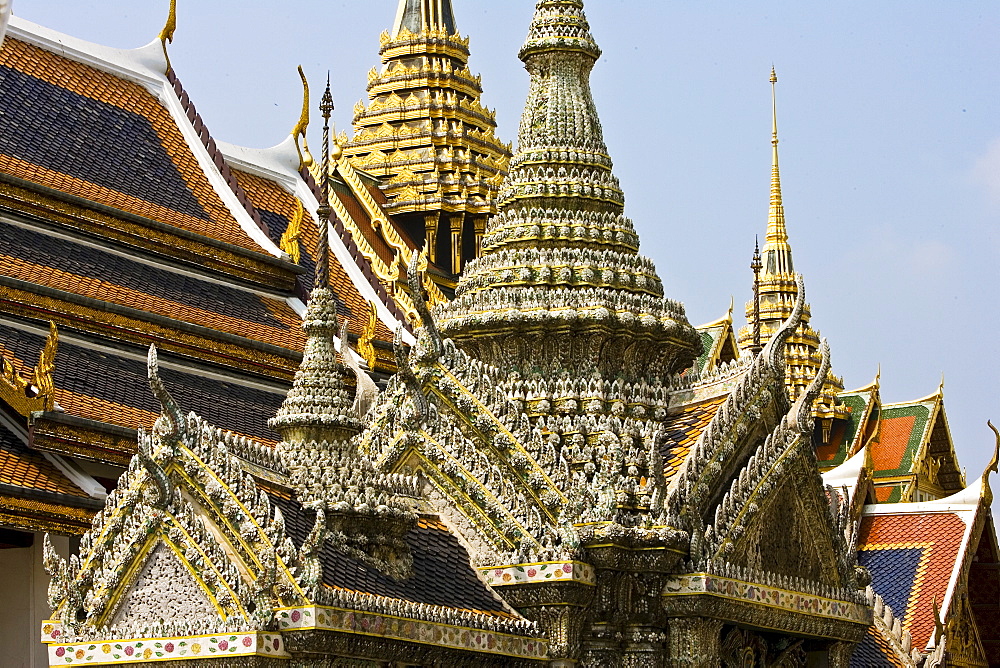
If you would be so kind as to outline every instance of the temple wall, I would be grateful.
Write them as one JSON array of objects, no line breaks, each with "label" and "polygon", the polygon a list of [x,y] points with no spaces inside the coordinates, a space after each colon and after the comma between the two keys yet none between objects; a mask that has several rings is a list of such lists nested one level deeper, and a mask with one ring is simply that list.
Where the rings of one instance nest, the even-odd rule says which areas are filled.
[{"label": "temple wall", "polygon": [[[42,621],[48,617],[47,590],[49,579],[42,566],[44,534],[34,534],[34,542],[31,547],[0,549],[0,664],[6,668],[44,668],[48,666],[46,647],[40,641]],[[52,544],[63,557],[69,556],[69,538],[53,535]]]}]

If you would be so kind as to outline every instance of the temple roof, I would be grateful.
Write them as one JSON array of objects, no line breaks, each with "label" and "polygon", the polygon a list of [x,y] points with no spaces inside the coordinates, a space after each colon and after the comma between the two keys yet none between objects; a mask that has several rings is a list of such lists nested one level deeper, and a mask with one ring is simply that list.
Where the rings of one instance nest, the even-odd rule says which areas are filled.
[{"label": "temple roof", "polygon": [[965,480],[958,466],[943,403],[943,393],[939,391],[918,401],[882,405],[878,417],[878,437],[872,451],[876,492],[880,502],[910,500],[904,496],[922,483],[945,493],[961,490]]},{"label": "temple roof", "polygon": [[0,106],[8,129],[0,140],[0,169],[3,173],[129,214],[133,214],[243,248],[278,256],[282,254],[268,237],[256,212],[240,202],[240,193],[203,124],[174,77],[150,69],[138,73],[114,62],[87,65],[83,53],[101,49],[73,39],[68,43],[45,29],[15,18],[0,57]]},{"label": "temple roof", "polygon": [[[151,427],[161,408],[145,383],[146,372],[145,354],[142,349],[112,346],[107,343],[84,338],[71,338],[64,332],[56,356],[53,374],[56,402],[68,415],[132,429]],[[224,428],[266,442],[274,443],[281,439],[267,426],[266,421],[280,406],[286,390],[285,385],[208,369],[191,367],[183,359],[166,360],[162,373],[190,407]],[[0,325],[0,356],[24,375],[28,374],[34,360],[38,358],[46,339],[41,331],[27,322],[6,321]]]},{"label": "temple roof", "polygon": [[914,647],[921,650],[933,646],[935,627],[935,605],[941,610],[942,618],[947,620],[952,613],[958,614],[960,588],[971,561],[970,546],[978,541],[984,513],[988,511],[983,507],[981,493],[983,482],[979,480],[957,494],[930,502],[877,504],[865,507],[859,530],[858,547],[858,562],[872,574],[872,586],[902,623],[902,629],[911,635]]},{"label": "temple roof", "polygon": [[[436,518],[424,515],[406,537],[414,558],[413,573],[406,579],[396,580],[338,550],[329,542],[325,544],[320,559],[323,566],[323,584],[330,588],[350,590],[388,598],[401,599],[413,602],[481,612],[512,618],[517,617],[509,609],[480,579],[470,565],[469,556],[454,535]],[[297,546],[301,546],[313,527],[315,513],[307,510],[296,500],[273,496],[271,501],[280,508],[285,518],[286,531]]]}]

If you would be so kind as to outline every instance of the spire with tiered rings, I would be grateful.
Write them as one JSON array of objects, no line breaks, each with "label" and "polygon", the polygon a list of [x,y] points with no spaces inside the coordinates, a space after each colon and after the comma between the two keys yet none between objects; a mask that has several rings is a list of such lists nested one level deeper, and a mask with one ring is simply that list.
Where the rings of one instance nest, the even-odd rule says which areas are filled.
[{"label": "spire with tiered rings", "polygon": [[[331,212],[328,181],[323,178],[317,215],[319,230],[315,283],[302,325],[307,337],[303,358],[290,389],[281,407],[268,424],[283,436],[278,448],[298,499],[316,513],[317,545],[328,539],[342,551],[394,577],[409,575],[413,559],[403,537],[413,526],[416,518],[407,502],[397,494],[415,496],[416,480],[405,476],[377,472],[367,458],[360,454],[353,438],[360,429],[359,403],[349,395],[344,383],[345,367],[338,359],[335,337],[341,334],[341,354],[346,360],[350,354],[345,330],[338,331],[337,300],[329,286],[330,260],[328,233]],[[330,118],[333,108],[329,78],[320,107],[324,120],[322,174],[329,174],[330,146]]]},{"label": "spire with tiered rings", "polygon": [[543,0],[538,3],[528,37],[519,54],[532,78],[521,125],[518,148],[500,194],[499,213],[487,227],[480,258],[468,265],[459,282],[455,300],[437,311],[442,333],[457,340],[467,352],[497,367],[559,372],[570,369],[595,371],[604,376],[666,374],[686,368],[700,351],[700,339],[687,321],[682,304],[665,298],[652,261],[638,254],[638,239],[631,221],[623,215],[624,197],[613,171],[589,85],[590,72],[601,52],[590,32],[581,0]]},{"label": "spire with tiered rings", "polygon": [[[776,72],[772,66],[770,77],[772,100],[772,163],[770,197],[767,230],[764,247],[760,250],[761,262],[759,276],[755,274],[755,299],[747,303],[746,314],[750,326],[741,330],[739,338],[740,348],[752,354],[767,342],[793,311],[798,292],[783,203],[778,150],[779,144],[776,105]],[[811,316],[810,306],[806,304],[798,328],[789,338],[785,346],[786,384],[790,395],[794,400],[808,387],[821,365],[820,336],[809,324]],[[846,417],[846,408],[836,405],[836,395],[843,390],[842,381],[830,373],[815,406],[815,417],[828,419]]]}]

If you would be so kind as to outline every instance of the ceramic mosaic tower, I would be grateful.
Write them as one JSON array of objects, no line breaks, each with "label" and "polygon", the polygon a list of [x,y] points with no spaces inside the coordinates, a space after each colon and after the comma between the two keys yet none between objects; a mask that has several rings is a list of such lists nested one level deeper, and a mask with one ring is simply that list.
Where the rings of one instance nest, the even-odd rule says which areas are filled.
[{"label": "ceramic mosaic tower", "polygon": [[686,319],[682,305],[664,297],[662,285],[650,260],[638,254],[639,241],[630,220],[624,216],[624,197],[613,171],[589,85],[590,72],[601,52],[590,33],[581,1],[539,2],[526,42],[519,54],[532,78],[521,124],[517,151],[499,197],[499,214],[490,221],[480,257],[469,265],[459,281],[455,300],[437,311],[441,332],[459,342],[466,352],[489,364],[523,373],[594,373],[610,380],[620,376],[630,379],[667,374],[684,369],[700,351],[700,340]]}]

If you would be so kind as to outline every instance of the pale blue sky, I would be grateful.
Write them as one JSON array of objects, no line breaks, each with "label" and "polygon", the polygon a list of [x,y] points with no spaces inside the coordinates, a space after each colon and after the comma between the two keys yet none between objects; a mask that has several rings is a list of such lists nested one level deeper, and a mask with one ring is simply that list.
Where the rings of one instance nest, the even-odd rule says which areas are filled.
[{"label": "pale blue sky", "polygon": [[[834,3],[629,0],[589,0],[586,10],[604,54],[593,75],[594,92],[611,152],[646,253],[655,260],[669,296],[684,301],[694,325],[723,316],[734,294],[739,318],[750,291],[749,262],[755,235],[765,233],[770,171],[770,66],[777,66],[783,185],[787,218],[797,269],[804,273],[815,326],[831,341],[834,368],[849,388],[869,383],[881,362],[884,402],[912,400],[934,392],[944,371],[949,421],[970,480],[978,477],[993,445],[985,419],[1000,421],[1000,360],[995,350],[1000,299],[1000,3],[993,1],[842,1]],[[256,147],[280,142],[297,120],[300,96],[295,66],[302,63],[316,88],[331,69],[340,128],[348,127],[353,104],[364,95],[367,71],[378,63],[378,34],[392,22],[396,0],[179,0],[179,25],[170,55],[181,79],[216,139]],[[472,38],[472,71],[483,74],[484,103],[498,109],[499,136],[513,142],[528,79],[516,57],[532,14],[532,0],[453,0],[460,30]],[[159,32],[166,15],[168,0],[14,0],[14,14],[94,42],[123,47],[144,45]]]}]

